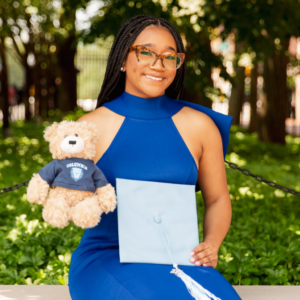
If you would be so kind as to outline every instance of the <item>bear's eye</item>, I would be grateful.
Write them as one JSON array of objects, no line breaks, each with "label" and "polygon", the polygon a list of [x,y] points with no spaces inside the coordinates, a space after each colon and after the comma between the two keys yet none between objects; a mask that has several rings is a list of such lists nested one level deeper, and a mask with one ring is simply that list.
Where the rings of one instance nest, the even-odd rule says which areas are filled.
[{"label": "bear's eye", "polygon": [[75,134],[76,137],[78,137],[78,134]]},{"label": "bear's eye", "polygon": [[65,135],[64,138],[65,138],[69,135]]}]

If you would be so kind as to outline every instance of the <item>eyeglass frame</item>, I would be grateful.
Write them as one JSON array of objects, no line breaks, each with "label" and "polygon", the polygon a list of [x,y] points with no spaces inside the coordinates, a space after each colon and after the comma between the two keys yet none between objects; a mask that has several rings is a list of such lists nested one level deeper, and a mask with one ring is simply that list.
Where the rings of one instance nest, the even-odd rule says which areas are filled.
[{"label": "eyeglass frame", "polygon": [[140,62],[139,58],[140,50],[146,50],[155,55],[155,59],[152,65],[152,66],[155,65],[159,58],[160,60],[161,58],[162,66],[166,69],[163,63],[163,59],[168,56],[176,56],[180,57],[181,61],[179,66],[175,69],[171,69],[171,70],[175,70],[179,69],[182,65],[184,61],[185,57],[185,54],[183,53],[174,53],[163,55],[161,55],[148,48],[145,46],[140,45],[136,45],[134,46],[130,46],[129,48],[129,52],[135,51],[138,61]]}]

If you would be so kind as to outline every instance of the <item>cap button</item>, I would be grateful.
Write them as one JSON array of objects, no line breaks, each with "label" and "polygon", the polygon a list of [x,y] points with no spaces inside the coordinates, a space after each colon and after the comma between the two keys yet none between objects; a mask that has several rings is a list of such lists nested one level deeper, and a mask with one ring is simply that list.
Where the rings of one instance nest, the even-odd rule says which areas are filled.
[{"label": "cap button", "polygon": [[158,215],[157,215],[154,217],[154,221],[157,223],[161,223],[161,217]]}]

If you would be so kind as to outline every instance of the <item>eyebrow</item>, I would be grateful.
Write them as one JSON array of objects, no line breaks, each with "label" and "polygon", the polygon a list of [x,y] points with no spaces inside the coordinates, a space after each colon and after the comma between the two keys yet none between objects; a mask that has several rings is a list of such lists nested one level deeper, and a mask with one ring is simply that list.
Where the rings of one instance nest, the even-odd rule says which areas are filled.
[{"label": "eyebrow", "polygon": [[[151,43],[148,43],[144,44],[140,44],[143,46],[154,46],[156,45]],[[173,47],[169,46],[166,46],[166,48],[174,51],[175,53],[176,51]]]}]

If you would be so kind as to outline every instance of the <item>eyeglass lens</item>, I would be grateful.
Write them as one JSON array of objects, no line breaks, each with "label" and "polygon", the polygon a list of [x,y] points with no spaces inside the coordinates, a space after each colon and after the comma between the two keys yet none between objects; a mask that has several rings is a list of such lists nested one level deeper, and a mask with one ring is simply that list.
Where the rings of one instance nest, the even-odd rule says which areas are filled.
[{"label": "eyeglass lens", "polygon": [[[164,58],[163,59],[163,64],[166,69],[170,69],[174,70],[178,68],[180,66],[181,58],[178,56],[168,56]],[[141,63],[145,64],[149,64],[152,65],[155,60],[155,55],[152,53],[146,50],[141,50],[139,55],[139,59]]]}]

